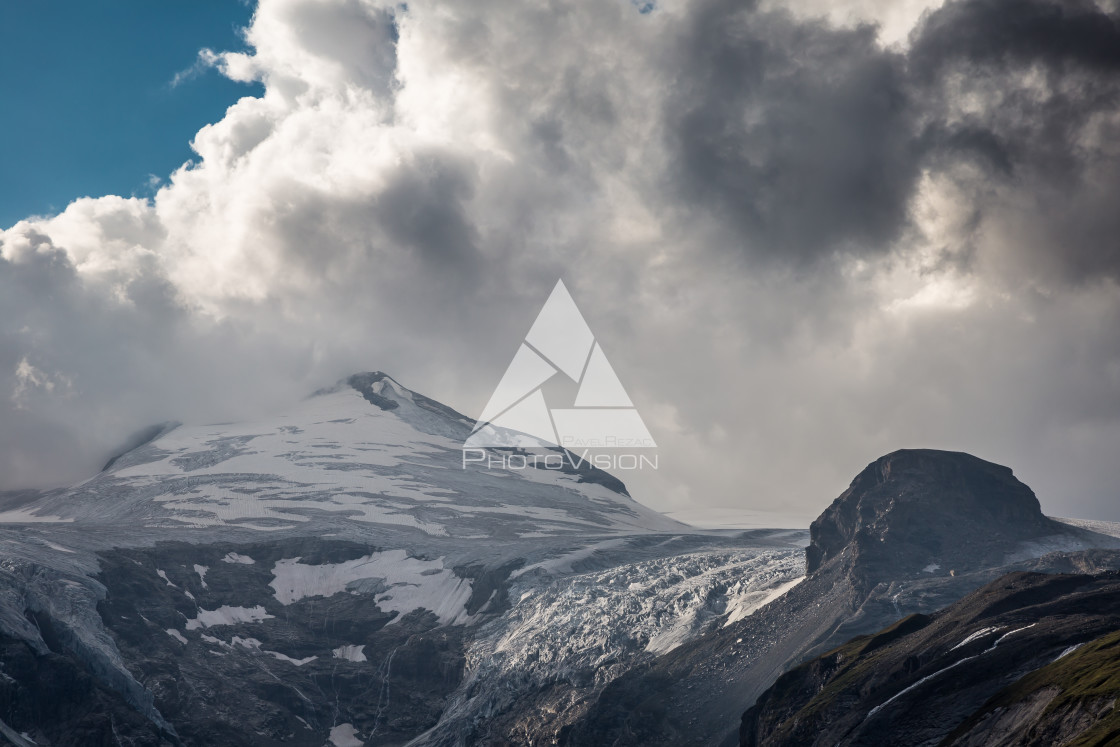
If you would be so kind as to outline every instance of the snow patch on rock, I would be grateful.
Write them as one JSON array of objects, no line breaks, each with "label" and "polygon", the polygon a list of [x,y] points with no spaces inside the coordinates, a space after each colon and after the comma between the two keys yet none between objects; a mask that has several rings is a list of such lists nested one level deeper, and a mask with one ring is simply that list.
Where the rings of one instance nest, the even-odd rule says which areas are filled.
[{"label": "snow patch on rock", "polygon": [[805,579],[803,575],[768,589],[751,589],[749,578],[739,583],[733,591],[729,592],[728,615],[723,627],[747,617],[781,596]]},{"label": "snow patch on rock", "polygon": [[346,591],[358,593],[353,587],[357,582],[375,581],[377,605],[385,611],[396,611],[402,615],[420,608],[432,611],[444,625],[468,622],[466,604],[471,594],[471,584],[443,566],[442,559],[428,560],[412,557],[404,550],[391,550],[336,564],[302,564],[299,557],[277,561],[273,569],[274,578],[270,583],[279,602],[286,605],[307,597],[327,597]]},{"label": "snow patch on rock", "polygon": [[329,740],[333,747],[361,747],[365,743],[356,737],[356,730],[351,723],[344,723],[333,727],[330,732]]},{"label": "snow patch on rock", "polygon": [[964,646],[990,634],[993,634],[1004,628],[1000,627],[984,627],[974,632],[968,636],[959,643],[953,647],[950,651],[956,650]]},{"label": "snow patch on rock", "polygon": [[279,660],[287,662],[297,666],[302,666],[316,660],[318,656],[312,656],[301,659],[296,659],[280,652],[262,649],[262,642],[256,638],[235,636],[228,643],[215,637],[203,634],[203,640],[220,646],[228,650],[232,650],[239,647],[256,653],[268,655]]},{"label": "snow patch on rock", "polygon": [[232,625],[242,623],[254,623],[275,617],[266,612],[263,606],[257,606],[250,608],[223,605],[215,610],[199,609],[197,617],[187,621],[186,630],[194,630],[200,628],[208,628],[223,625]]},{"label": "snow patch on rock", "polygon": [[333,649],[333,657],[336,658],[358,663],[368,661],[363,651],[366,645],[346,645]]},{"label": "snow patch on rock", "polygon": [[52,515],[42,515],[36,514],[31,508],[21,508],[0,512],[0,523],[66,523],[73,522],[74,518],[64,518]]}]

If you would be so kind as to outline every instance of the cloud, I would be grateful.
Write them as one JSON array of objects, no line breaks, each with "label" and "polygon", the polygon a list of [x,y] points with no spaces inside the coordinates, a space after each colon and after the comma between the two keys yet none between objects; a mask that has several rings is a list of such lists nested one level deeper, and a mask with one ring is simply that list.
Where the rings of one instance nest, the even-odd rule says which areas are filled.
[{"label": "cloud", "polygon": [[1001,0],[975,0],[947,5],[926,17],[915,31],[909,59],[911,73],[924,100],[932,104],[929,126],[966,145],[953,153],[958,161],[978,160],[995,167],[981,181],[970,175],[963,178],[975,196],[977,230],[992,235],[1009,248],[991,248],[992,255],[1014,251],[1016,256],[998,258],[1007,268],[1032,274],[1039,282],[1088,282],[1120,278],[1120,244],[1116,212],[1105,207],[1120,185],[1120,150],[1116,148],[1117,108],[1120,97],[1120,17],[1091,3],[1005,2]]},{"label": "cloud", "polygon": [[782,12],[760,13],[747,4],[725,1],[703,3],[696,10],[666,73],[674,78],[673,93],[665,102],[671,173],[677,181],[679,199],[690,201],[698,210],[711,209],[736,231],[733,240],[753,257],[796,265],[836,251],[883,252],[903,228],[919,165],[913,138],[912,109],[901,57],[879,48],[873,26],[841,30],[815,22],[797,21]]},{"label": "cloud", "polygon": [[204,47],[198,53],[194,62],[188,67],[176,72],[169,84],[170,88],[175,88],[200,76],[207,71],[219,66],[220,58],[214,51]]},{"label": "cloud", "polygon": [[151,199],[80,198],[56,216],[25,220],[0,234],[0,474],[8,487],[71,480],[89,473],[130,432],[161,419],[230,419],[274,407],[352,371],[377,367],[467,413],[478,413],[556,278],[563,276],[662,449],[661,471],[632,478],[634,494],[661,508],[742,505],[815,515],[861,467],[882,453],[907,445],[962,449],[1009,464],[1035,486],[1049,511],[1114,518],[1119,469],[1110,452],[1120,429],[1120,292],[1117,287],[1115,10],[1086,3],[959,1],[936,7],[855,2],[834,8],[705,0],[659,5],[646,14],[631,3],[380,3],[355,0],[261,0],[245,37],[252,51],[200,56],[231,79],[264,83],[264,95],[243,98],[193,138],[196,158],[168,176]]}]

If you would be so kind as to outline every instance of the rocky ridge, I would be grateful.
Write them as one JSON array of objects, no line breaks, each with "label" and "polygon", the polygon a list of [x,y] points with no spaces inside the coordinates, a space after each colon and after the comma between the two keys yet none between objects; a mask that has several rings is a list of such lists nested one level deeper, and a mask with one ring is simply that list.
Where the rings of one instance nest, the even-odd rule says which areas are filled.
[{"label": "rocky ridge", "polygon": [[858,637],[785,673],[743,716],[739,743],[745,747],[796,745],[1104,745],[1120,737],[1120,715],[1115,708],[1120,687],[1120,572],[1085,575],[1021,573],[1007,574],[936,614],[913,614],[873,634]]}]

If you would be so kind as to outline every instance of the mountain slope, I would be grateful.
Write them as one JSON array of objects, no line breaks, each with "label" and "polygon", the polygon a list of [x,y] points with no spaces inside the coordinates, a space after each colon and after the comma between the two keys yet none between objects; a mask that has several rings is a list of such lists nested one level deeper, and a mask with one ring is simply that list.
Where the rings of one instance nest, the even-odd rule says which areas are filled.
[{"label": "mountain slope", "polygon": [[802,575],[805,531],[702,532],[674,522],[632,500],[619,480],[565,453],[561,470],[462,464],[460,446],[473,424],[468,419],[378,373],[357,374],[272,417],[248,423],[154,427],[106,465],[105,471],[69,489],[0,498],[0,668],[0,733],[40,744],[232,745],[452,743],[500,724],[530,720],[564,702],[574,714],[613,678],[706,631],[748,614]]},{"label": "mountain slope", "polygon": [[111,460],[105,471],[70,490],[57,491],[32,505],[0,514],[0,521],[14,522],[112,524],[127,522],[137,528],[164,529],[217,527],[271,532],[344,518],[343,527],[359,522],[414,530],[430,536],[462,537],[548,535],[590,531],[679,531],[683,526],[631,500],[621,482],[568,452],[561,461],[564,469],[492,469],[471,463],[464,470],[461,447],[473,424],[469,419],[403,387],[383,373],[358,374],[276,416],[246,423],[163,428],[136,448]]},{"label": "mountain slope", "polygon": [[1097,575],[1050,575],[1023,572],[1004,576],[934,615],[912,615],[873,635],[859,637],[784,674],[742,718],[741,745],[998,745],[1105,744],[1120,736],[1120,722],[1113,707],[1120,692],[1120,574],[1113,572]]},{"label": "mountain slope", "polygon": [[741,715],[768,686],[790,666],[857,635],[872,632],[907,614],[933,612],[1011,570],[1090,571],[1120,567],[1120,555],[1089,548],[1120,548],[1118,539],[1047,519],[1030,490],[1012,477],[1010,470],[961,453],[930,450],[902,450],[872,462],[813,524],[806,564],[814,569],[800,584],[748,618],[692,640],[641,669],[633,669],[609,684],[582,720],[562,737],[565,744],[706,745],[736,742]]}]

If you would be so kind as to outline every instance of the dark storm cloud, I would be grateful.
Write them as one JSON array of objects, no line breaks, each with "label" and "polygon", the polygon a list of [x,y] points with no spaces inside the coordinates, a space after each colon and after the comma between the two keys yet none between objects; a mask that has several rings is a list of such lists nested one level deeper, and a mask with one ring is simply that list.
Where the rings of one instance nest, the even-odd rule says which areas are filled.
[{"label": "dark storm cloud", "polygon": [[979,160],[990,165],[990,184],[976,190],[986,195],[976,206],[982,217],[1014,203],[1031,227],[1018,238],[1021,263],[1045,281],[1050,279],[1083,282],[1103,277],[1120,278],[1120,216],[1107,206],[1120,198],[1120,152],[1115,148],[1120,131],[1115,115],[1120,107],[1120,25],[1117,17],[1088,2],[1051,3],[1034,0],[973,0],[948,4],[927,16],[912,34],[908,65],[915,97],[925,105],[926,143],[932,162]]},{"label": "dark storm cloud", "polygon": [[964,61],[984,70],[1043,63],[1058,73],[1064,65],[1094,70],[1103,73],[1120,70],[1120,29],[1115,18],[1094,3],[1083,0],[1048,2],[1041,0],[966,0],[947,4],[925,17],[912,35],[913,44],[909,57],[912,72],[921,80],[928,80],[938,75],[950,64]]},{"label": "dark storm cloud", "polygon": [[[665,108],[670,178],[679,197],[715,214],[732,230],[733,241],[749,258],[796,268],[836,253],[870,256],[887,252],[908,226],[913,195],[922,171],[943,172],[962,162],[982,168],[983,175],[967,177],[978,196],[977,221],[1011,201],[1036,200],[1030,209],[1045,247],[1023,247],[1023,262],[1043,277],[1056,273],[1077,280],[1120,273],[1120,219],[1103,202],[1120,193],[1120,162],[1113,146],[1120,132],[1117,122],[1094,119],[1117,111],[1120,90],[1120,30],[1116,18],[1092,4],[975,0],[949,3],[926,17],[912,34],[910,50],[900,54],[878,45],[874,26],[840,29],[727,0],[712,0],[696,9],[671,58],[672,91]],[[1099,126],[1094,143],[1087,127]]]},{"label": "dark storm cloud", "polygon": [[681,196],[699,206],[710,207],[738,230],[744,249],[752,256],[796,265],[840,249],[878,252],[900,232],[918,169],[910,100],[901,57],[877,47],[874,28],[837,29],[813,22],[800,22],[783,13],[762,13],[740,2],[718,0],[704,4],[689,22],[690,28],[681,41],[673,92],[666,106],[672,162]]},{"label": "dark storm cloud", "polygon": [[420,153],[390,176],[388,185],[377,198],[376,210],[378,222],[385,232],[402,247],[419,253],[435,272],[451,270],[461,274],[473,274],[479,271],[480,257],[476,246],[477,234],[465,205],[473,195],[474,177],[469,164],[462,162],[451,154],[430,151]]}]

